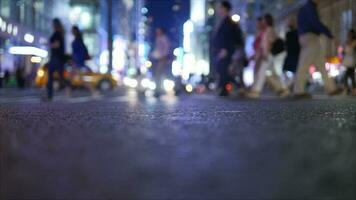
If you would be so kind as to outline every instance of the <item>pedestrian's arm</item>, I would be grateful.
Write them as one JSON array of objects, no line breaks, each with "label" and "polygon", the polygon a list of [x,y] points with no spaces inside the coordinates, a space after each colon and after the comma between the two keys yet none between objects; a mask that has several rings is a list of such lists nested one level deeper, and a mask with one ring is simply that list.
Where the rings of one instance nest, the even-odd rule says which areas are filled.
[{"label": "pedestrian's arm", "polygon": [[50,48],[55,49],[61,48],[60,47],[60,42],[57,40],[53,40],[55,41],[51,41],[50,46]]},{"label": "pedestrian's arm", "polygon": [[308,19],[309,19],[313,27],[321,33],[325,35],[331,39],[333,38],[333,36],[330,30],[321,22],[317,12],[315,9],[310,9],[308,13],[309,15]]}]

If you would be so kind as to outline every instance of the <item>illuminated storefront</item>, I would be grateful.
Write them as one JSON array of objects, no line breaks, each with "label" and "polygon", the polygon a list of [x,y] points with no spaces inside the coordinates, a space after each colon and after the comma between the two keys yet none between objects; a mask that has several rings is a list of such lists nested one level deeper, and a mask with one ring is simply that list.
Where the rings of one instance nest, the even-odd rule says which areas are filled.
[{"label": "illuminated storefront", "polygon": [[38,0],[21,1],[19,0],[0,0],[0,72],[8,71],[12,73],[20,71],[26,81],[26,85],[31,85],[31,81],[35,74],[36,69],[39,65],[48,55],[47,48],[47,39],[49,34],[52,17],[43,11],[53,9],[52,1]]},{"label": "illuminated storefront", "polygon": [[83,38],[86,45],[90,54],[96,59],[100,53],[98,31],[100,31],[98,28],[99,21],[100,1],[98,0],[70,0],[69,17],[69,21],[71,25],[76,25],[82,30],[83,34]]}]

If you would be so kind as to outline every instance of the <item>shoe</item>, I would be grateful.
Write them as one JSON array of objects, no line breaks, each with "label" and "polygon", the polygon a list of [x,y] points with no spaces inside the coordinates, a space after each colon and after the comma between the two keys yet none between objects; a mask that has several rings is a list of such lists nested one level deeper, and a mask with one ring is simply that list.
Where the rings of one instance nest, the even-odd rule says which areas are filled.
[{"label": "shoe", "polygon": [[312,95],[308,93],[301,93],[299,94],[295,94],[293,95],[293,99],[298,100],[308,99],[312,99]]},{"label": "shoe", "polygon": [[288,89],[285,89],[280,91],[276,94],[281,98],[286,98],[290,96],[290,93]]},{"label": "shoe", "polygon": [[348,89],[343,89],[342,94],[344,96],[350,95],[349,94],[349,93]]},{"label": "shoe", "polygon": [[340,88],[337,89],[332,92],[328,93],[329,96],[338,96],[343,94],[344,90]]},{"label": "shoe", "polygon": [[220,97],[228,97],[229,96],[229,92],[227,90],[223,89],[222,89],[219,94]]},{"label": "shoe", "polygon": [[155,92],[154,95],[154,97],[158,99],[159,98],[161,97],[161,93],[159,92]]},{"label": "shoe", "polygon": [[237,95],[238,97],[242,97],[246,96],[247,92],[247,90],[243,88],[242,88],[238,90]]},{"label": "shoe", "polygon": [[255,91],[251,91],[247,93],[246,96],[247,98],[254,99],[259,99],[260,97],[260,93]]}]

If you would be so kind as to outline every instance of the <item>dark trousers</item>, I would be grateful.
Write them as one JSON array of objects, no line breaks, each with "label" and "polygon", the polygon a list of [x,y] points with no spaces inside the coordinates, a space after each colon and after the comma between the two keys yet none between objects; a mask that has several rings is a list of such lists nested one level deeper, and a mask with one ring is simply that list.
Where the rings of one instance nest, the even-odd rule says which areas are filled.
[{"label": "dark trousers", "polygon": [[217,71],[220,77],[219,78],[219,88],[224,90],[226,85],[232,81],[232,79],[229,73],[229,67],[231,63],[231,55],[229,55],[224,58],[217,61],[216,65],[217,69]]},{"label": "dark trousers", "polygon": [[349,89],[349,86],[348,81],[351,80],[352,84],[352,88],[355,89],[356,87],[355,74],[355,70],[356,68],[353,68],[349,67],[346,69],[345,76],[344,80],[345,88]]},{"label": "dark trousers", "polygon": [[63,59],[55,58],[51,58],[48,68],[48,74],[47,93],[49,99],[53,98],[53,91],[54,75],[56,71],[58,72],[59,76],[59,81],[61,86],[63,86],[65,84],[64,71],[64,64],[62,60]]}]

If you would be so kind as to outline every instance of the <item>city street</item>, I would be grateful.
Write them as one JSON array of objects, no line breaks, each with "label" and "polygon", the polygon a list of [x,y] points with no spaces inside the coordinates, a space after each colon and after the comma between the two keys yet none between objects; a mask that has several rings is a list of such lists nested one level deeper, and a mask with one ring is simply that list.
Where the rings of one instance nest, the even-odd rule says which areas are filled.
[{"label": "city street", "polygon": [[2,92],[0,99],[0,199],[254,199],[356,199],[356,104],[355,98],[345,97],[331,98],[317,95],[313,100],[281,100],[266,96],[261,100],[250,100],[230,98],[222,99],[209,94],[197,95],[183,95],[179,97],[165,96],[159,100],[137,96],[134,92],[116,92],[107,96],[94,98],[81,94],[75,98],[68,99],[62,94],[56,97],[54,103],[42,103],[39,97],[44,91],[33,90],[24,92]]}]

